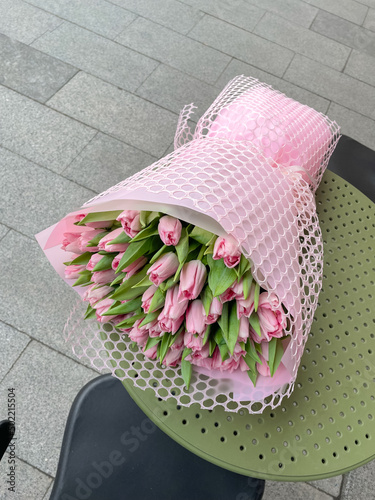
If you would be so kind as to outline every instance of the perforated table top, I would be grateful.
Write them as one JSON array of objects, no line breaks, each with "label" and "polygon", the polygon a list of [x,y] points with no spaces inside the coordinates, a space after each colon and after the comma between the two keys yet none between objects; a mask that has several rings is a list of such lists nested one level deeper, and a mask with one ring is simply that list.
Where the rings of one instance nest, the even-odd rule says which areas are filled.
[{"label": "perforated table top", "polygon": [[294,391],[289,399],[283,399],[281,406],[273,410],[267,407],[262,414],[249,415],[246,411],[226,414],[220,406],[212,410],[203,410],[197,405],[178,407],[173,399],[166,401],[158,400],[153,391],[135,388],[131,380],[123,382],[130,395],[146,414],[165,432],[183,446],[203,458],[220,466],[241,474],[266,479],[286,481],[303,481],[320,479],[341,474],[375,459],[375,374],[374,357],[375,347],[374,280],[375,254],[374,249],[375,205],[358,190],[333,173],[326,171],[317,194],[317,207],[324,240],[324,273],[323,286],[312,328],[301,363]]}]

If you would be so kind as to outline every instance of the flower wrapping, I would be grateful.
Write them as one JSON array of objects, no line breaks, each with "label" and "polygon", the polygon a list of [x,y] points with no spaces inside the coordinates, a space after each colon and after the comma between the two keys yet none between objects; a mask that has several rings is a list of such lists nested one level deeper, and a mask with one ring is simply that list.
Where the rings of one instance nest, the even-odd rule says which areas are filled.
[{"label": "flower wrapping", "polygon": [[[69,214],[58,223],[39,234],[37,238],[46,255],[61,277],[71,286],[75,279],[63,277],[66,252],[60,249],[63,233],[77,233],[76,215],[100,211],[123,210],[140,210],[159,211],[234,241],[252,264],[251,271],[256,282],[270,294],[275,294],[287,311],[289,341],[285,346],[281,364],[272,378],[260,375],[255,388],[244,372],[235,371],[230,374],[197,366],[188,391],[178,383],[179,367],[164,369],[155,361],[145,359],[141,351],[131,346],[131,340],[116,336],[115,326],[108,323],[102,325],[92,324],[82,325],[81,314],[73,311],[65,329],[78,356],[88,357],[96,368],[100,364],[109,368],[121,379],[132,377],[136,385],[143,388],[151,387],[160,398],[177,398],[178,404],[189,405],[196,402],[208,409],[220,404],[229,412],[245,408],[252,413],[259,413],[267,406],[276,407],[285,396],[292,392],[299,364],[316,309],[321,286],[323,262],[323,247],[314,195],[339,137],[339,127],[322,114],[293,100],[252,78],[240,76],[230,82],[198,122],[193,134],[187,123],[193,111],[194,105],[187,105],[180,115],[175,138],[175,149],[172,153],[85,203],[79,210]],[[86,289],[77,286],[77,290],[82,296]]]}]

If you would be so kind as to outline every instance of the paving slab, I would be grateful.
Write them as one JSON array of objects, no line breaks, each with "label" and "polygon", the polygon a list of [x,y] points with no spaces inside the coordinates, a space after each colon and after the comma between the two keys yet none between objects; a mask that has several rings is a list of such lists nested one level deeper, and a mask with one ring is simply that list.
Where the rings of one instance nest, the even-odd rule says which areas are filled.
[{"label": "paving slab", "polygon": [[289,500],[293,499],[304,500],[333,500],[332,497],[324,493],[305,483],[284,483],[280,482],[266,481],[266,485],[264,494],[262,500]]},{"label": "paving slab", "polygon": [[[365,20],[363,24],[363,26],[367,29],[372,30],[370,31],[375,31],[375,8],[370,8],[367,15]],[[375,2],[374,5],[375,7]]]},{"label": "paving slab", "polygon": [[309,484],[322,491],[335,497],[339,497],[343,478],[342,474],[334,477],[321,480],[308,482]]},{"label": "paving slab", "polygon": [[370,56],[370,55],[353,50],[348,62],[345,68],[345,73],[353,77],[371,85],[375,87],[375,57]]},{"label": "paving slab", "polygon": [[137,172],[155,162],[156,158],[141,151],[118,140],[101,133],[99,133],[72,163],[67,168],[63,173],[64,176],[77,182],[98,193],[105,190]]},{"label": "paving slab", "polygon": [[[49,263],[37,242],[11,230],[0,242],[0,254],[1,258],[0,271],[2,278],[2,285],[0,289],[0,319],[6,323],[47,345],[69,356],[73,359],[77,359],[73,353],[71,345],[64,340],[63,331],[70,312],[79,299],[78,294],[67,285],[57,274]],[[28,266],[27,273],[20,266],[20,255]]]},{"label": "paving slab", "polygon": [[354,0],[305,0],[307,3],[336,15],[342,18],[357,24],[362,25],[367,13],[367,7],[358,2]]},{"label": "paving slab", "polygon": [[217,88],[213,86],[200,81],[175,69],[165,65],[161,64],[143,84],[137,91],[138,95],[178,114],[185,105],[193,102],[198,108],[196,111],[196,117],[192,116],[192,119],[196,121],[200,115],[210,106],[218,94]]},{"label": "paving slab", "polygon": [[236,2],[229,2],[221,0],[206,0],[203,2],[200,0],[183,0],[183,2],[193,7],[224,21],[251,32],[262,17],[266,11],[264,9],[251,4],[245,0],[236,0]]},{"label": "paving slab", "polygon": [[324,11],[320,10],[311,27],[312,30],[357,50],[366,53],[373,56],[375,52],[375,34],[373,31],[369,30],[336,16]]},{"label": "paving slab", "polygon": [[322,63],[339,71],[343,69],[348,58],[351,50],[350,48],[303,27],[297,25],[271,13],[267,13],[257,25],[253,33],[261,36],[288,49]]},{"label": "paving slab", "polygon": [[2,380],[6,374],[11,368],[30,340],[28,336],[8,325],[0,321],[0,338],[1,352],[0,375],[0,380]]},{"label": "paving slab", "polygon": [[[39,500],[42,498],[52,482],[51,476],[50,477],[16,457],[17,458],[10,458],[8,453],[6,453],[0,463],[0,486],[2,493],[1,500],[12,500],[17,499],[21,500],[25,499],[30,500]],[[15,467],[15,483],[14,491],[8,490],[9,486],[4,479],[10,471],[10,465]],[[13,462],[9,463],[8,460],[16,460]]]},{"label": "paving slab", "polygon": [[213,84],[230,61],[230,57],[221,52],[143,18],[138,18],[117,37],[116,41],[130,48],[191,75],[208,83]]},{"label": "paving slab", "polygon": [[364,83],[348,75],[339,72],[333,69],[300,55],[296,55],[284,76],[285,80],[289,81],[348,108],[369,117],[373,117],[375,112],[374,87]]},{"label": "paving slab", "polygon": [[40,50],[64,61],[106,81],[112,83],[121,88],[132,91],[136,90],[153,70],[158,66],[158,62],[92,32],[68,22],[65,22],[52,32],[48,32],[33,43],[32,46]]},{"label": "paving slab", "polygon": [[301,0],[283,0],[281,3],[280,0],[251,0],[251,4],[255,5],[267,11],[273,12],[283,18],[300,25],[309,28],[318,10],[318,9]]},{"label": "paving slab", "polygon": [[265,83],[269,84],[275,89],[284,93],[288,96],[325,114],[329,105],[329,100],[323,98],[291,83],[256,68],[240,61],[233,59],[221,76],[216,84],[221,90],[234,77],[242,74],[256,78]]},{"label": "paving slab", "polygon": [[61,24],[62,20],[51,14],[36,8],[21,0],[2,0],[0,3],[0,33],[6,35],[24,43],[28,44],[32,42],[37,38],[48,30],[52,30]]},{"label": "paving slab", "polygon": [[[16,454],[20,459],[37,468],[46,474],[55,476],[61,445],[63,433],[70,408],[73,401],[78,392],[88,381],[97,376],[95,372],[77,363],[65,356],[33,340],[28,346],[12,369],[0,384],[0,406],[4,408],[8,394],[8,388],[14,388],[16,411]],[[48,486],[48,482],[43,489],[39,498],[43,496]],[[26,496],[20,498],[30,498]]]},{"label": "paving slab", "polygon": [[47,104],[53,108],[79,120],[142,150],[156,157],[160,157],[173,138],[177,122],[177,116],[169,111],[163,109],[156,105],[85,73],[79,73],[58,92]]},{"label": "paving slab", "polygon": [[28,3],[54,14],[59,17],[74,23],[106,37],[112,39],[116,36],[138,16],[105,0],[28,0]]},{"label": "paving slab", "polygon": [[374,133],[375,125],[374,120],[357,113],[335,103],[331,103],[327,113],[329,117],[340,125],[342,133],[351,137],[366,146],[374,150],[375,150],[375,137]]},{"label": "paving slab", "polygon": [[345,476],[340,500],[354,500],[371,499],[374,497],[375,485],[375,460],[366,465],[352,471]]},{"label": "paving slab", "polygon": [[154,2],[147,0],[112,0],[113,3],[122,7],[154,22],[172,29],[173,30],[185,34],[191,29],[202,16],[204,14],[197,8],[192,8],[177,0],[158,0],[156,5]]},{"label": "paving slab", "polygon": [[68,213],[79,207],[94,195],[93,191],[87,189],[25,159],[0,147],[0,170],[1,174],[0,193],[0,204],[1,220],[8,226],[32,238],[36,233],[57,222]]},{"label": "paving slab", "polygon": [[43,103],[53,95],[79,70],[57,59],[32,48],[25,44],[12,39],[4,35],[0,35],[0,49],[2,64],[2,70],[0,74],[0,83],[9,88]]},{"label": "paving slab", "polygon": [[56,172],[61,172],[79,153],[83,148],[95,135],[96,131],[49,108],[0,85],[0,145],[5,147],[19,154]]},{"label": "paving slab", "polygon": [[201,42],[236,58],[260,68],[277,76],[282,76],[293,57],[293,52],[265,39],[231,25],[206,14],[202,19],[189,34],[189,36]]}]

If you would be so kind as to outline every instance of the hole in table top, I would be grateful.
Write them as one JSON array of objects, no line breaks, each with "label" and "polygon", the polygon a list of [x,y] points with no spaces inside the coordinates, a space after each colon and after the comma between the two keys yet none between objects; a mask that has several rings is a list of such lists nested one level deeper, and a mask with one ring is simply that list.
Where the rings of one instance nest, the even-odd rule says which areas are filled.
[{"label": "hole in table top", "polygon": [[235,431],[233,431],[233,435],[236,436],[238,435],[238,433],[235,429]]},{"label": "hole in table top", "polygon": [[202,434],[206,433],[206,429],[204,428],[202,428],[201,431]]},{"label": "hole in table top", "polygon": [[187,420],[183,419],[185,420],[182,420],[182,424],[185,425],[187,424]]},{"label": "hole in table top", "polygon": [[262,460],[264,457],[261,453],[259,456],[259,460],[260,458]]},{"label": "hole in table top", "polygon": [[240,451],[244,451],[245,449],[246,448],[242,445],[239,447]]},{"label": "hole in table top", "polygon": [[223,435],[221,438],[220,436],[220,441],[223,442],[225,442],[225,438]]}]

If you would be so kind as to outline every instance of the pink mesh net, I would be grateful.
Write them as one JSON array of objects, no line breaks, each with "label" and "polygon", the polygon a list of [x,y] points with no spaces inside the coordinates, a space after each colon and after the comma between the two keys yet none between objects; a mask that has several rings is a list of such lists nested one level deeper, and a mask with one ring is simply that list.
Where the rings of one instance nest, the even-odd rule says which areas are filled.
[{"label": "pink mesh net", "polygon": [[[72,312],[66,327],[66,333],[78,358],[88,358],[96,368],[109,368],[119,379],[132,378],[137,387],[151,388],[163,399],[174,397],[181,406],[197,403],[208,409],[221,404],[227,412],[245,409],[252,413],[261,413],[266,406],[278,406],[284,396],[291,394],[306,340],[310,330],[321,286],[323,259],[323,248],[314,195],[339,137],[339,126],[320,113],[291,99],[254,79],[242,76],[231,81],[199,121],[193,134],[187,124],[194,107],[191,103],[181,111],[175,138],[175,151],[143,170],[90,200],[83,207],[87,212],[110,209],[158,209],[221,235],[229,234],[238,241],[245,256],[251,260],[253,276],[263,288],[276,294],[288,310],[290,341],[275,377],[259,377],[256,388],[252,387],[246,373],[223,374],[196,368],[189,391],[184,388],[179,368],[163,368],[157,362],[145,359],[140,350],[110,324],[100,325],[94,322],[83,324],[81,307]],[[61,231],[57,225],[47,246],[51,247]],[[64,231],[69,223],[70,213],[65,220]]]}]

